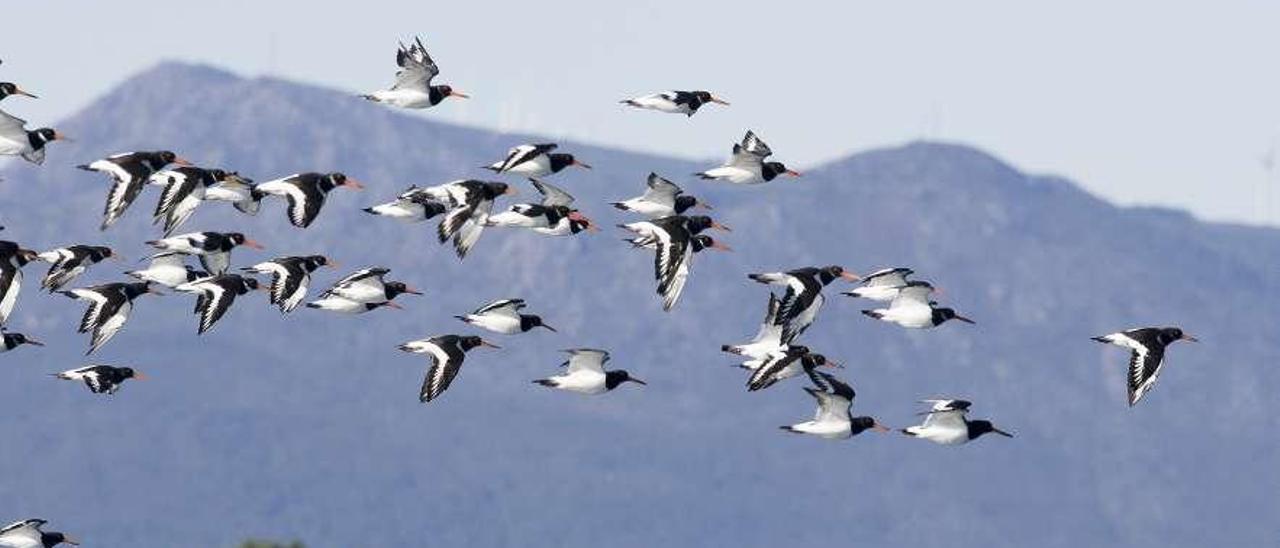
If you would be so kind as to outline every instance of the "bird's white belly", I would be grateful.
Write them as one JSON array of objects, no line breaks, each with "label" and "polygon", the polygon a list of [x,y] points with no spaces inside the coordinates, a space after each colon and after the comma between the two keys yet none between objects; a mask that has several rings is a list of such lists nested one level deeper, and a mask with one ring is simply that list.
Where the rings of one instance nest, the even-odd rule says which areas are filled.
[{"label": "bird's white belly", "polygon": [[595,395],[607,392],[605,384],[605,376],[597,373],[588,372],[584,372],[562,375],[555,377],[556,381],[556,388],[568,391],[589,395]]},{"label": "bird's white belly", "polygon": [[533,177],[543,176],[551,173],[550,160],[548,156],[544,154],[533,159],[516,165],[506,171],[509,173]]},{"label": "bird's white belly", "polygon": [[676,211],[672,207],[643,200],[631,200],[623,203],[631,211],[652,218],[657,218],[674,215]]},{"label": "bird's white belly", "polygon": [[380,102],[403,108],[411,108],[418,109],[431,107],[430,96],[428,92],[422,90],[410,89],[399,89],[395,90],[384,90],[378,91],[373,94],[374,98]]},{"label": "bird's white belly", "polygon": [[764,182],[763,178],[758,172],[741,168],[728,166],[723,166],[703,172],[708,176],[718,180],[721,180],[737,184],[758,184]]},{"label": "bird's white belly", "polygon": [[420,222],[425,220],[425,210],[421,204],[412,203],[392,202],[375,206],[369,209],[375,214],[388,217],[407,222]]},{"label": "bird's white belly", "polygon": [[899,288],[895,287],[860,287],[852,290],[851,293],[858,297],[881,302],[891,302],[899,294]]},{"label": "bird's white belly", "polygon": [[487,330],[505,334],[514,334],[520,332],[520,321],[514,317],[506,316],[472,315],[468,317],[472,324]]},{"label": "bird's white belly", "polygon": [[29,141],[26,140],[25,132],[21,141],[0,136],[0,155],[20,155],[30,151],[31,149]]},{"label": "bird's white belly", "polygon": [[500,213],[492,215],[488,218],[488,222],[491,226],[508,227],[537,228],[547,227],[546,218],[541,216],[536,217],[532,217],[521,214],[514,211],[505,211]]},{"label": "bird's white belly", "polygon": [[796,431],[821,437],[827,439],[845,439],[852,436],[851,425],[849,422],[820,422],[811,421],[794,425],[791,427]]}]

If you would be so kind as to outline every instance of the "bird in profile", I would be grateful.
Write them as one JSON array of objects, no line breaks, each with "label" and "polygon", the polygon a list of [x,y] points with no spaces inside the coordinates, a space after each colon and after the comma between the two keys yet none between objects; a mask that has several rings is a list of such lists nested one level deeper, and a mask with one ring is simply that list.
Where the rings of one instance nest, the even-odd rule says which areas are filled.
[{"label": "bird in profile", "polygon": [[440,73],[439,69],[426,50],[420,39],[415,37],[414,43],[407,47],[401,43],[397,52],[396,61],[400,69],[396,74],[396,82],[389,88],[360,96],[368,100],[403,108],[424,109],[437,105],[448,97],[468,98],[469,96],[454,89],[447,85],[431,85],[431,81]]},{"label": "bird in profile", "polygon": [[81,245],[77,244],[53,249],[37,254],[38,259],[52,264],[42,280],[42,289],[52,292],[60,289],[85,272],[89,267],[107,259],[121,260],[110,247],[101,246]]},{"label": "bird in profile", "polygon": [[646,181],[647,190],[640,196],[617,202],[611,203],[615,208],[640,214],[652,219],[682,214],[691,208],[712,209],[709,205],[693,196],[685,195],[682,189],[674,183],[656,174],[651,172]]},{"label": "bird in profile", "polygon": [[88,302],[89,305],[80,322],[78,333],[92,333],[91,343],[86,355],[90,354],[114,337],[127,321],[133,307],[133,302],[136,297],[147,293],[160,295],[149,282],[140,282],[124,283],[116,282],[58,292],[71,298]]},{"label": "bird in profile", "polygon": [[237,173],[219,169],[208,169],[192,166],[181,166],[176,168],[157,172],[148,179],[150,183],[162,185],[163,189],[153,215],[153,224],[163,224],[164,235],[170,235],[193,215],[197,207],[206,200],[210,188],[219,187],[226,189],[234,189],[241,185],[248,186],[252,185],[252,180],[242,177]]},{"label": "bird in profile", "polygon": [[725,231],[731,230],[706,216],[696,216],[688,217],[680,215],[620,225],[618,226],[633,233],[638,237],[629,240],[634,246],[643,247],[652,244],[655,248],[655,278],[658,282],[657,293],[663,297],[663,309],[668,312],[677,302],[687,281],[694,251],[693,238],[707,228],[713,228]]},{"label": "bird in profile", "polygon": [[427,355],[431,362],[420,390],[419,399],[424,403],[434,400],[447,390],[460,370],[467,352],[477,347],[484,346],[497,349],[501,347],[488,342],[477,336],[443,335],[411,341],[401,344],[398,348],[402,351]]},{"label": "bird in profile", "polygon": [[229,203],[239,211],[248,215],[256,215],[260,207],[260,203],[265,194],[256,190],[256,186],[252,180],[232,173],[225,179],[204,189],[204,201],[219,201]]},{"label": "bird in profile", "polygon": [[898,290],[898,294],[891,302],[889,307],[862,311],[863,314],[874,319],[896,324],[903,327],[917,329],[927,329],[936,327],[952,319],[971,324],[976,323],[968,318],[960,315],[952,308],[938,307],[929,297],[936,290],[930,283],[918,280],[909,282]]},{"label": "bird in profile", "polygon": [[107,365],[93,365],[76,369],[68,370],[53,375],[57,378],[64,380],[83,381],[93,394],[101,394],[114,395],[121,387],[124,381],[131,379],[138,380],[147,380],[148,377],[139,371],[129,367],[118,367]]},{"label": "bird in profile", "polygon": [[23,281],[22,268],[39,256],[35,250],[24,249],[15,242],[0,240],[0,326],[6,325],[16,305]]},{"label": "bird in profile", "polygon": [[665,113],[683,114],[689,117],[693,116],[703,105],[714,103],[727,106],[731,104],[706,91],[676,91],[672,90],[637,97],[620,101],[622,104],[640,109],[653,110]]},{"label": "bird in profile", "polygon": [[391,300],[401,294],[421,295],[422,293],[399,281],[385,281],[384,276],[389,273],[389,269],[378,267],[359,270],[341,279],[314,301],[307,303],[306,307],[348,314],[361,314],[382,307],[397,309],[403,308]]},{"label": "bird in profile", "polygon": [[782,326],[775,321],[782,301],[770,291],[770,296],[766,310],[766,314],[755,336],[746,343],[734,345],[722,345],[721,351],[748,358],[739,367],[753,371],[759,368],[768,358],[772,354],[782,349],[792,341],[782,339]]},{"label": "bird in profile", "polygon": [[1012,434],[995,427],[989,420],[968,420],[967,415],[972,402],[955,399],[934,399],[920,402],[932,404],[932,409],[922,413],[926,417],[921,425],[909,427],[901,430],[906,435],[923,439],[942,445],[958,445],[967,443],[987,433],[993,433],[1012,438]]},{"label": "bird in profile", "polygon": [[538,180],[532,180],[533,184],[543,198],[539,204],[517,204],[510,206],[509,210],[488,216],[488,226],[526,228],[545,235],[560,236],[578,233],[583,230],[599,230],[591,220],[570,207],[574,200],[573,196],[558,187]]},{"label": "bird in profile", "polygon": [[478,241],[488,222],[494,202],[498,196],[515,193],[515,189],[503,183],[472,180],[461,180],[422,190],[426,195],[434,197],[449,204],[451,208],[438,226],[437,235],[442,244],[452,239],[455,252],[460,259],[464,259],[469,251]]},{"label": "bird in profile", "polygon": [[858,281],[860,277],[840,266],[833,265],[825,267],[808,267],[782,272],[748,274],[749,278],[759,283],[784,286],[787,288],[782,300],[775,322],[783,327],[781,337],[785,340],[791,340],[804,332],[814,321],[825,300],[821,290],[836,279],[844,279],[848,281]]},{"label": "bird in profile", "polygon": [[748,131],[741,142],[734,145],[731,157],[726,163],[718,167],[694,174],[703,179],[716,180],[745,185],[762,184],[771,181],[780,175],[799,177],[801,173],[788,169],[782,162],[766,162],[765,159],[772,155],[771,149],[751,131]]},{"label": "bird in profile", "polygon": [[567,369],[562,373],[551,377],[532,381],[535,384],[581,394],[596,395],[611,391],[627,381],[643,385],[647,383],[630,375],[627,370],[605,370],[603,366],[610,358],[609,352],[603,350],[588,348],[564,349],[571,357],[561,365]]},{"label": "bird in profile", "polygon": [[843,366],[837,362],[828,359],[824,355],[812,352],[809,348],[801,345],[787,345],[769,353],[748,379],[747,384],[748,391],[756,391],[766,389],[780,381],[805,373],[815,385],[822,386],[822,379],[815,376],[817,367],[831,367],[842,368]]},{"label": "bird in profile", "polygon": [[218,232],[193,232],[145,242],[156,249],[181,253],[198,257],[205,270],[214,275],[226,273],[230,265],[230,254],[233,249],[241,245],[262,251],[265,247],[241,233],[235,232],[224,233]]},{"label": "bird in profile", "polygon": [[0,82],[0,101],[12,96],[25,96],[31,98],[38,98],[38,96],[23,89],[13,82]]},{"label": "bird in profile", "polygon": [[44,343],[40,342],[21,333],[9,332],[0,332],[0,353],[7,352],[15,349],[22,345],[45,346]]},{"label": "bird in profile", "polygon": [[200,317],[197,334],[203,334],[213,327],[216,322],[223,317],[235,301],[236,297],[244,295],[251,291],[266,290],[256,279],[235,274],[219,274],[177,286],[173,289],[178,291],[197,294],[197,302],[194,310]]},{"label": "bird in profile", "polygon": [[85,165],[78,165],[79,169],[107,174],[113,181],[104,210],[104,219],[99,230],[104,230],[116,222],[141,193],[153,175],[171,164],[190,167],[192,163],[171,151],[161,151],[142,151],[117,154]]},{"label": "bird in profile", "polygon": [[914,273],[912,269],[903,267],[894,267],[880,270],[862,277],[862,282],[860,286],[849,291],[841,292],[847,296],[883,302],[891,302],[898,294],[900,290],[908,284],[906,277]]},{"label": "bird in profile", "polygon": [[37,165],[43,164],[46,156],[46,145],[52,142],[62,140],[70,140],[67,136],[52,128],[42,128],[31,130],[26,129],[26,121],[0,110],[0,156],[20,156],[25,160]]},{"label": "bird in profile", "polygon": [[196,269],[185,262],[187,254],[174,251],[167,251],[152,255],[142,260],[150,261],[148,267],[144,269],[126,271],[125,274],[140,280],[172,288],[185,283],[210,276],[208,272]]},{"label": "bird in profile", "polygon": [[1127,382],[1129,406],[1134,406],[1154,385],[1161,371],[1165,350],[1168,345],[1177,341],[1198,342],[1198,339],[1187,334],[1178,327],[1146,327],[1127,330],[1091,338],[1095,341],[1127,348],[1131,352]]},{"label": "bird in profile", "polygon": [[471,325],[490,331],[509,335],[527,332],[537,327],[541,327],[553,332],[557,331],[550,326],[545,324],[540,316],[518,313],[527,306],[523,299],[502,299],[487,304],[466,315],[454,317]]},{"label": "bird in profile", "polygon": [[53,548],[61,544],[80,545],[79,541],[72,537],[60,532],[45,532],[41,529],[47,524],[47,520],[34,518],[20,521],[0,528],[0,548]]},{"label": "bird in profile", "polygon": [[417,186],[412,186],[392,201],[362,209],[367,213],[411,223],[425,221],[445,213],[451,209],[449,205],[423,192]]},{"label": "bird in profile", "polygon": [[850,411],[856,394],[851,386],[841,381],[834,376],[826,373],[816,373],[824,384],[817,384],[816,388],[807,387],[803,389],[817,400],[818,408],[812,420],[787,426],[780,426],[782,430],[795,433],[812,435],[831,440],[847,439],[869,429],[879,432],[888,432],[889,428],[882,425],[874,418],[867,416],[854,417]]},{"label": "bird in profile", "polygon": [[520,175],[532,179],[536,179],[557,173],[570,166],[575,166],[591,170],[591,166],[578,160],[571,154],[552,152],[559,147],[554,143],[520,145],[510,149],[504,159],[484,167],[496,173]]},{"label": "bird in profile", "polygon": [[295,227],[306,228],[315,220],[324,204],[327,194],[334,189],[341,187],[359,190],[364,188],[363,184],[339,172],[325,174],[309,172],[290,175],[286,177],[258,184],[254,190],[262,194],[286,197],[288,201],[288,218]]},{"label": "bird in profile", "polygon": [[310,274],[321,267],[336,268],[337,263],[322,255],[312,255],[310,256],[292,256],[280,257],[242,269],[243,271],[273,276],[270,288],[270,303],[278,306],[282,313],[291,312],[299,306],[305,297],[310,281]]}]

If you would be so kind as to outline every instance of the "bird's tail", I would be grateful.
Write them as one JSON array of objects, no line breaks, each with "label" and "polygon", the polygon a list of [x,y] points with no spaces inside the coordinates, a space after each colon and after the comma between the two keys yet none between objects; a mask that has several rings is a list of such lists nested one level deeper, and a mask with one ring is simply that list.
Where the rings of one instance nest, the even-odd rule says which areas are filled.
[{"label": "bird's tail", "polygon": [[793,433],[798,433],[796,434],[803,433],[791,426],[780,426],[779,428],[782,430]]},{"label": "bird's tail", "polygon": [[701,178],[699,179],[708,180],[715,179],[715,177],[709,175],[705,172],[698,172],[693,174],[695,176]]},{"label": "bird's tail", "polygon": [[641,105],[637,102],[631,99],[625,99],[627,100],[623,100],[619,101],[620,104],[624,104],[629,106],[638,107]]},{"label": "bird's tail", "polygon": [[362,212],[363,211],[370,214],[378,214],[374,209],[373,207],[365,207],[367,208],[362,208]]},{"label": "bird's tail", "polygon": [[914,436],[918,435],[909,428],[903,428],[899,431],[907,436],[916,437]]},{"label": "bird's tail", "polygon": [[1103,336],[1098,336],[1096,337],[1091,337],[1091,340],[1102,343],[1109,343],[1109,341]]},{"label": "bird's tail", "polygon": [[551,379],[540,379],[532,381],[532,383],[548,387],[555,387],[556,383]]},{"label": "bird's tail", "polygon": [[380,100],[374,96],[370,94],[362,94],[358,96],[360,97],[367,100],[375,102],[380,102]]},{"label": "bird's tail", "polygon": [[610,204],[617,209],[625,211],[629,209],[621,202],[611,202]]},{"label": "bird's tail", "polygon": [[883,313],[875,310],[862,310],[861,313],[867,316],[878,320],[883,318]]},{"label": "bird's tail", "polygon": [[81,165],[74,166],[78,169],[86,171],[97,171],[94,169],[86,164],[81,164]]},{"label": "bird's tail", "polygon": [[305,304],[306,307],[311,308],[322,308],[317,304],[313,302],[309,302]]}]

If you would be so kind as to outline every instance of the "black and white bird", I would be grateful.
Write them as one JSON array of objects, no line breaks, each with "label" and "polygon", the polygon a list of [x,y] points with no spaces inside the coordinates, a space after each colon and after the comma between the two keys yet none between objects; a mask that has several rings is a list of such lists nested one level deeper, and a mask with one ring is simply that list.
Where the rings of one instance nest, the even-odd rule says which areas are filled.
[{"label": "black and white bird", "polygon": [[53,548],[61,544],[80,545],[79,541],[72,537],[60,532],[45,532],[41,529],[47,524],[46,520],[32,518],[13,523],[0,529],[0,548]]},{"label": "black and white bird", "polygon": [[972,403],[965,400],[937,399],[939,400],[924,400],[920,403],[928,403],[933,405],[929,411],[921,413],[926,417],[921,425],[909,427],[901,430],[906,435],[923,439],[942,445],[960,445],[973,440],[987,433],[993,433],[1012,438],[1012,434],[995,427],[989,420],[967,420],[967,414]]},{"label": "black and white bird", "polygon": [[862,283],[859,287],[841,293],[847,296],[883,302],[891,302],[898,294],[899,290],[908,284],[906,277],[913,273],[913,269],[901,267],[894,267],[880,270],[862,277]]},{"label": "black and white bird", "polygon": [[641,109],[653,110],[666,113],[684,114],[690,117],[697,112],[701,106],[712,103],[728,106],[730,104],[707,91],[679,91],[671,90],[637,97],[620,101],[622,104]]},{"label": "black and white bird", "polygon": [[94,365],[52,374],[59,379],[84,382],[92,393],[114,395],[120,388],[124,381],[131,379],[138,380],[147,380],[146,375],[129,367],[116,367],[108,365]]},{"label": "black and white bird", "polygon": [[451,384],[462,366],[466,352],[481,346],[501,348],[476,336],[442,335],[423,339],[411,341],[402,344],[398,347],[401,351],[427,355],[431,362],[420,390],[419,398],[421,402],[426,403],[440,396]]},{"label": "black and white bird", "polygon": [[45,346],[44,344],[21,333],[7,332],[0,332],[0,353],[7,352],[23,345]]},{"label": "black and white bird", "polygon": [[0,240],[0,326],[6,325],[16,305],[23,281],[22,268],[39,256],[35,250],[24,249],[15,242]]},{"label": "black and white bird", "polygon": [[28,161],[38,165],[43,164],[46,156],[46,145],[51,142],[61,140],[69,140],[65,135],[52,128],[42,128],[31,130],[26,129],[26,121],[0,110],[0,156],[19,156]]},{"label": "black and white bird", "polygon": [[401,294],[422,295],[422,293],[402,282],[396,281],[385,281],[384,277],[391,270],[381,267],[373,267],[359,270],[339,280],[329,289],[323,293],[321,297],[336,297],[359,303],[380,303],[390,301]]},{"label": "black and white bird", "polygon": [[21,87],[12,82],[0,82],[0,100],[13,96],[24,96],[32,98],[38,98],[38,96],[21,88]]},{"label": "black and white bird", "polygon": [[464,258],[479,239],[489,219],[495,199],[503,194],[515,194],[515,189],[503,183],[472,180],[460,180],[421,190],[427,195],[449,203],[451,208],[439,225],[437,232],[439,240],[442,244],[452,238],[454,249],[459,258]]},{"label": "black and white bird", "polygon": [[80,169],[108,174],[113,182],[104,210],[104,219],[100,227],[101,231],[113,225],[142,192],[152,175],[171,164],[182,166],[192,166],[190,162],[171,151],[143,151],[118,154],[83,165],[76,166]]},{"label": "black and white bird", "polygon": [[252,180],[234,174],[216,184],[208,187],[204,191],[204,201],[220,201],[230,203],[239,211],[248,215],[256,215],[260,207],[260,203],[265,194],[256,190],[256,185]]},{"label": "black and white bird", "polygon": [[837,362],[828,359],[824,355],[812,352],[809,348],[801,345],[787,345],[770,353],[753,372],[747,382],[747,391],[756,391],[768,388],[780,381],[803,374],[808,375],[815,385],[822,386],[822,379],[816,376],[815,368],[824,366],[842,368],[843,366]]},{"label": "black and white bird", "polygon": [[755,336],[746,343],[734,345],[722,345],[721,351],[748,358],[739,367],[753,371],[759,368],[771,354],[790,344],[790,340],[782,340],[782,326],[775,321],[782,301],[770,291],[770,296],[766,310],[766,314]]},{"label": "black and white bird", "polygon": [[153,224],[163,224],[164,235],[169,235],[188,220],[200,204],[205,200],[209,189],[226,184],[225,188],[230,189],[252,185],[252,180],[242,177],[237,172],[230,172],[220,169],[208,169],[192,166],[185,166],[156,172],[149,179],[150,183],[162,184],[163,188],[161,196],[153,213]]},{"label": "black and white bird", "polygon": [[657,293],[663,297],[663,309],[669,311],[677,302],[687,281],[694,251],[693,238],[707,228],[713,228],[725,231],[731,230],[706,216],[676,216],[668,217],[619,225],[619,227],[634,233],[638,237],[627,240],[637,247],[644,247],[650,244],[655,245],[655,278],[658,282]]},{"label": "black and white bird", "polygon": [[237,296],[242,296],[251,291],[266,290],[256,279],[236,274],[222,274],[175,286],[175,290],[198,295],[194,312],[200,316],[200,320],[197,333],[202,334],[209,330],[231,307]]},{"label": "black and white bird", "polygon": [[554,143],[520,145],[509,150],[505,158],[484,168],[499,174],[505,173],[523,176],[531,179],[535,179],[557,173],[570,166],[577,166],[591,170],[591,166],[579,161],[571,154],[552,152],[559,146]]},{"label": "black and white bird", "polygon": [[567,368],[563,373],[547,378],[534,380],[533,383],[552,388],[588,395],[596,395],[608,392],[628,381],[643,385],[648,384],[630,375],[626,370],[605,370],[603,366],[610,358],[609,352],[603,350],[587,348],[563,350],[571,355],[561,366]]},{"label": "black and white bird", "polygon": [[599,230],[592,221],[570,206],[574,200],[573,196],[553,185],[533,179],[532,183],[543,198],[539,204],[514,204],[506,211],[490,215],[487,222],[489,226],[527,228],[539,233],[554,236],[575,234],[583,230]]},{"label": "black and white bird", "polygon": [[823,268],[809,267],[783,272],[748,274],[749,278],[760,283],[783,286],[787,288],[782,300],[775,322],[782,327],[782,340],[791,340],[801,334],[813,323],[825,301],[821,289],[836,279],[841,278],[850,281],[857,281],[861,278],[840,266],[831,265]]},{"label": "black and white bird", "polygon": [[310,274],[322,266],[336,268],[336,263],[322,255],[313,255],[309,256],[292,256],[280,257],[242,269],[244,271],[273,276],[270,288],[270,302],[278,306],[282,313],[291,312],[303,302],[310,282]]},{"label": "black and white bird", "polygon": [[167,251],[152,255],[144,259],[150,261],[147,268],[128,271],[124,273],[140,280],[172,288],[185,283],[210,276],[208,272],[196,269],[186,263],[187,254],[174,251]]},{"label": "black and white bird", "polygon": [[952,308],[938,307],[929,297],[936,289],[927,282],[917,280],[909,282],[898,290],[898,294],[891,302],[889,307],[871,310],[862,310],[863,314],[869,317],[908,328],[925,329],[936,327],[952,319],[971,324],[976,323],[968,318],[960,315]]},{"label": "black and white bird", "polygon": [[421,222],[443,214],[451,209],[450,205],[423,192],[417,186],[412,186],[392,201],[362,209],[367,213],[399,220],[405,222]]},{"label": "black and white bird", "polygon": [[361,96],[366,99],[402,108],[423,109],[437,105],[448,97],[468,98],[469,96],[453,89],[447,85],[431,85],[431,80],[439,74],[439,68],[429,55],[419,38],[415,38],[414,43],[408,47],[401,43],[397,52],[396,61],[400,69],[396,74],[396,82],[388,89],[380,90]]},{"label": "black and white bird", "polygon": [[193,232],[145,242],[149,245],[163,251],[172,251],[197,256],[206,271],[215,275],[225,273],[230,265],[230,252],[240,245],[259,250],[265,249],[262,245],[237,232],[224,233],[218,232]]},{"label": "black and white bird", "polygon": [[327,194],[334,189],[341,187],[359,190],[365,188],[362,183],[339,172],[325,174],[310,172],[296,174],[259,184],[254,188],[258,193],[284,197],[288,200],[288,218],[293,225],[305,229],[315,220],[324,204]]},{"label": "black and white bird", "polygon": [[109,258],[120,260],[110,247],[101,246],[81,245],[77,244],[53,249],[40,253],[37,257],[41,260],[51,264],[42,281],[42,288],[52,292],[60,289],[81,275],[91,266]]},{"label": "black and white bird", "polygon": [[867,416],[854,417],[851,412],[852,404],[856,394],[851,386],[826,373],[817,373],[824,382],[816,388],[807,387],[803,389],[817,400],[818,408],[812,420],[791,425],[779,427],[788,432],[812,435],[827,439],[846,439],[869,429],[879,432],[888,432],[889,428],[882,425],[874,418]]},{"label": "black and white bird", "polygon": [[555,333],[555,328],[545,324],[540,316],[518,313],[527,306],[523,299],[502,299],[487,304],[466,315],[454,317],[460,320],[474,326],[490,331],[509,335],[527,332],[537,327],[542,327]]},{"label": "black and white bird", "polygon": [[1129,349],[1131,353],[1127,382],[1129,406],[1134,406],[1155,383],[1161,371],[1165,349],[1170,344],[1176,341],[1198,342],[1198,339],[1187,334],[1177,327],[1147,327],[1127,330],[1093,338],[1097,342],[1115,345]]},{"label": "black and white bird", "polygon": [[136,282],[132,283],[110,283],[59,292],[73,299],[87,301],[89,305],[81,320],[78,329],[79,333],[92,333],[91,343],[86,355],[90,354],[114,337],[126,323],[133,307],[133,302],[136,297],[147,293],[160,294],[147,282]]},{"label": "black and white bird", "polygon": [[709,205],[693,196],[683,194],[683,190],[674,183],[656,174],[651,172],[646,180],[647,189],[643,195],[619,202],[611,202],[615,208],[640,214],[652,219],[675,215],[680,215],[691,208],[712,209]]},{"label": "black and white bird", "polygon": [[740,144],[734,145],[731,157],[726,163],[718,167],[695,174],[703,179],[724,181],[736,184],[750,185],[768,183],[781,174],[798,178],[801,173],[788,169],[782,162],[766,162],[765,159],[772,154],[771,149],[751,131],[748,131]]}]

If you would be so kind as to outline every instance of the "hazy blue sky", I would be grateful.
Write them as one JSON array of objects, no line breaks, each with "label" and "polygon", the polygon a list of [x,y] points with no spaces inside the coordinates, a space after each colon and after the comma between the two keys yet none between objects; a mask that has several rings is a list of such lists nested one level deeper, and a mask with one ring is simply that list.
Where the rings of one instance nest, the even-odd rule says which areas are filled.
[{"label": "hazy blue sky", "polygon": [[[516,129],[686,157],[721,157],[746,128],[754,128],[771,144],[779,159],[803,168],[859,150],[925,137],[977,144],[1026,170],[1066,175],[1116,202],[1179,205],[1207,218],[1274,223],[1280,219],[1280,198],[1262,160],[1280,139],[1280,74],[1275,57],[1280,48],[1280,4],[1273,2],[1213,2],[1190,8],[1163,2],[1110,2],[1083,0],[1056,4],[999,1],[754,3],[750,2],[628,3],[584,1],[494,2],[350,2],[328,5],[303,0],[193,2],[120,0],[4,3],[5,33],[0,36],[0,80],[14,80],[43,96],[39,101],[7,100],[3,108],[38,124],[59,119],[131,74],[166,58],[209,62],[246,75],[270,74],[353,91],[371,91],[391,82],[396,39],[421,34],[443,70],[440,80],[474,95],[418,115],[498,129]],[[729,109],[709,108],[692,119],[622,109],[617,99],[665,88],[707,88],[734,102]]]}]

